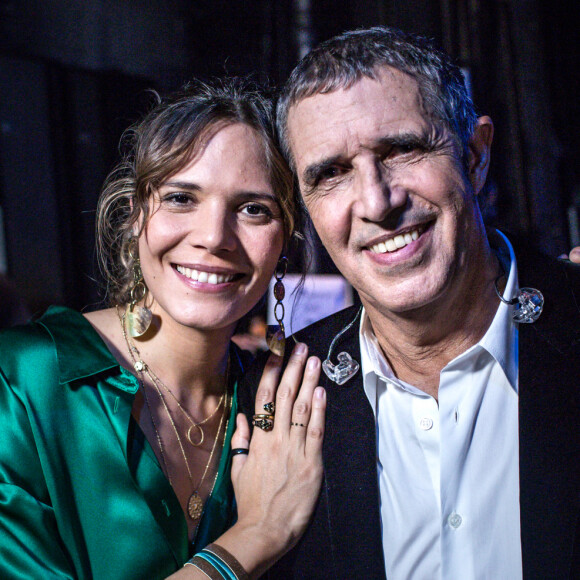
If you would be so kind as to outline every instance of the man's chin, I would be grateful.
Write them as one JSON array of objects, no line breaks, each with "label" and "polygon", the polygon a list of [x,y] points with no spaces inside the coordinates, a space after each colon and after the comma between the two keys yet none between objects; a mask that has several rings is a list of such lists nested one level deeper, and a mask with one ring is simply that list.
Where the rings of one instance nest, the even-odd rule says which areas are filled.
[{"label": "man's chin", "polygon": [[368,311],[374,310],[384,315],[391,315],[403,318],[429,318],[433,312],[440,308],[442,299],[445,295],[446,281],[442,280],[436,283],[432,280],[427,280],[421,278],[412,281],[408,280],[403,283],[386,286],[381,294],[373,291],[372,295],[359,292],[363,304]]}]

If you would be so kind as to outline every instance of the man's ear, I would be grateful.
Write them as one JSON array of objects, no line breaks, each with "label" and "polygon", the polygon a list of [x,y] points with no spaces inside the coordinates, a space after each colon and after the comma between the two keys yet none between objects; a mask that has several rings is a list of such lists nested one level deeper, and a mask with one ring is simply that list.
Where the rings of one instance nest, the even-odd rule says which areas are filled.
[{"label": "man's ear", "polygon": [[473,133],[469,141],[469,161],[468,166],[469,176],[475,195],[478,195],[485,183],[488,171],[490,158],[490,153],[494,130],[491,118],[487,116],[482,116],[478,120]]}]

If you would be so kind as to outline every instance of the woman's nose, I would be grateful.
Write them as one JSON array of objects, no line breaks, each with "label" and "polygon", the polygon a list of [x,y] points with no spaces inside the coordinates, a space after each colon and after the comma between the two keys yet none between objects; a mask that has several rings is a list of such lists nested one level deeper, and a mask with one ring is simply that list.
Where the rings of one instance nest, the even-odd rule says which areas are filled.
[{"label": "woman's nose", "polygon": [[195,216],[195,224],[190,237],[192,245],[205,248],[209,253],[216,253],[222,251],[231,251],[235,250],[237,237],[229,213],[226,208],[212,205],[204,208],[199,208]]}]

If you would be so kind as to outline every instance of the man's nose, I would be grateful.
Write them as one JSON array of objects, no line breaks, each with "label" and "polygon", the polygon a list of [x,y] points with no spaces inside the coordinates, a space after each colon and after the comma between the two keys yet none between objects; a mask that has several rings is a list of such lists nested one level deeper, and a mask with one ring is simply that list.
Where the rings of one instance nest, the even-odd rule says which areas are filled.
[{"label": "man's nose", "polygon": [[376,162],[361,168],[358,173],[357,186],[358,191],[354,210],[356,216],[363,220],[378,223],[384,221],[393,210],[404,207],[407,201],[406,188],[397,183],[393,175],[378,162]]}]

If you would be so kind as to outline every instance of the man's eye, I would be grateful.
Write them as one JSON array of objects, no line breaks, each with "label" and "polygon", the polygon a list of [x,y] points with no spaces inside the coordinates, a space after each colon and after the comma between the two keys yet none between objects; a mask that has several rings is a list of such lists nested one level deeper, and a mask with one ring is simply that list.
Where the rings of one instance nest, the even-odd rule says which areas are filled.
[{"label": "man's eye", "polygon": [[342,173],[341,168],[334,166],[323,169],[318,177],[318,181],[330,180],[338,176]]},{"label": "man's eye", "polygon": [[399,146],[399,153],[408,153],[412,152],[415,148],[416,147],[412,144],[404,144]]},{"label": "man's eye", "polygon": [[402,143],[396,145],[392,147],[389,153],[389,157],[395,157],[399,155],[406,155],[415,152],[418,148],[416,144],[410,143]]}]

